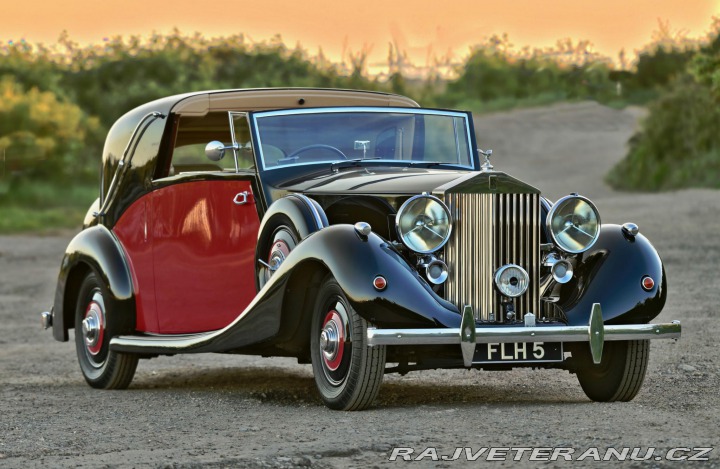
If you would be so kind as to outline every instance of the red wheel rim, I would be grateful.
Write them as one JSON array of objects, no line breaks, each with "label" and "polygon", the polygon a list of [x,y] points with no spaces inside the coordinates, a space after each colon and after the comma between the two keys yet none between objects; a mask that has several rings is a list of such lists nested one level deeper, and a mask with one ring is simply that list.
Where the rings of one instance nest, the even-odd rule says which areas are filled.
[{"label": "red wheel rim", "polygon": [[94,356],[99,354],[102,349],[104,337],[104,313],[100,304],[93,300],[88,304],[82,324],[82,333],[85,346],[89,354]]},{"label": "red wheel rim", "polygon": [[331,371],[336,371],[342,362],[344,353],[345,337],[344,323],[336,310],[330,310],[324,319],[320,334],[320,339],[321,357],[326,368]]}]

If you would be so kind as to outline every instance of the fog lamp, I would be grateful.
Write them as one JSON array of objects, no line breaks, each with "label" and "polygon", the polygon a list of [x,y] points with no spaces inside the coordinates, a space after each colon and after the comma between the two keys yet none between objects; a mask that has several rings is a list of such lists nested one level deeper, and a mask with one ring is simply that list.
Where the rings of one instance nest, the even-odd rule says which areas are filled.
[{"label": "fog lamp", "polygon": [[514,264],[507,264],[498,269],[495,274],[495,283],[500,293],[507,297],[513,298],[522,295],[527,289],[529,285],[529,274],[521,267]]},{"label": "fog lamp", "polygon": [[568,282],[572,279],[573,275],[573,269],[572,264],[566,260],[560,260],[555,262],[551,268],[551,273],[554,279],[557,283],[564,284]]}]

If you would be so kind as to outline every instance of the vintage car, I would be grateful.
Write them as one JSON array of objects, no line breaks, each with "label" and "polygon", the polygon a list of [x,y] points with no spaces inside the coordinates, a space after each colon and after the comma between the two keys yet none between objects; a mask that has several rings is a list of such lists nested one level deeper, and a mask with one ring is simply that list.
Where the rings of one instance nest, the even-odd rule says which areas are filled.
[{"label": "vintage car", "polygon": [[421,108],[410,98],[378,92],[311,89],[248,89],[189,93],[153,101],[122,116],[110,130],[103,152],[99,197],[88,212],[82,231],[70,242],[62,261],[53,308],[41,318],[56,340],[67,341],[72,327],[81,371],[91,387],[107,389],[127,388],[141,358],[184,353],[214,352],[294,357],[301,363],[310,363],[322,401],[331,409],[360,410],[372,404],[385,373],[441,368],[509,369],[514,367],[559,368],[575,373],[588,398],[598,401],[631,401],[642,385],[648,361],[649,339],[678,339],[680,323],[650,324],[665,305],[667,288],[663,265],[654,248],[633,223],[601,225],[599,212],[588,198],[573,193],[552,203],[533,186],[492,168],[488,151],[478,150],[471,113]]}]

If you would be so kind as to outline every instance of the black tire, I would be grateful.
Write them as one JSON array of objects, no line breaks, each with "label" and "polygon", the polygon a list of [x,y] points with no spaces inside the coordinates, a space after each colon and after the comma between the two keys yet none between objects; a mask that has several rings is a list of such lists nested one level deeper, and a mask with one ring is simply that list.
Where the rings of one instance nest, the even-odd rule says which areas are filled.
[{"label": "black tire", "polygon": [[[383,378],[386,358],[386,346],[367,347],[367,322],[353,310],[339,285],[332,276],[328,275],[319,290],[312,317],[310,342],[312,367],[316,385],[325,404],[330,408],[336,410],[362,410],[370,406],[377,396]],[[321,348],[321,335],[325,332],[326,339],[332,336],[332,328],[337,328],[337,340],[325,340],[326,349]],[[336,354],[331,354],[332,342],[336,345]]]},{"label": "black tire", "polygon": [[[300,236],[290,220],[284,215],[278,214],[272,218],[263,229],[266,235],[261,236],[262,239],[256,251],[256,284],[258,293],[274,273],[264,265],[269,264],[276,268],[284,261],[284,257],[297,246],[300,241]],[[276,248],[277,243],[283,243],[282,248]]]},{"label": "black tire", "polygon": [[643,383],[647,368],[649,353],[649,341],[645,340],[636,341],[619,341],[605,342],[601,362],[598,366],[592,362],[589,348],[580,347],[578,354],[578,365],[577,376],[583,390],[590,399],[600,402],[631,401],[638,393]]},{"label": "black tire", "polygon": [[[75,334],[76,350],[81,371],[88,384],[92,387],[102,389],[124,389],[128,387],[134,376],[138,362],[137,355],[114,352],[109,349],[109,343],[113,334],[112,325],[107,323],[107,313],[105,307],[105,299],[109,297],[106,288],[98,279],[95,273],[89,273],[81,284],[75,314]],[[83,322],[86,318],[90,321],[87,325],[96,327],[83,328]]]}]

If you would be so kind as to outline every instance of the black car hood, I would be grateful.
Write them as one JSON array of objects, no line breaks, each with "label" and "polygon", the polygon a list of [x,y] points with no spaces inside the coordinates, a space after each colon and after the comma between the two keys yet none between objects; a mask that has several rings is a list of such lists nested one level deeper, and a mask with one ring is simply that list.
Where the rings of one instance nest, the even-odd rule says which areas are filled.
[{"label": "black car hood", "polygon": [[300,192],[308,194],[358,194],[391,195],[416,194],[423,192],[432,192],[437,188],[469,174],[471,171],[449,170],[439,170],[419,168],[391,168],[373,167],[371,168],[343,169],[336,173],[327,173],[299,181],[295,180],[281,185],[279,189],[290,192]]}]

